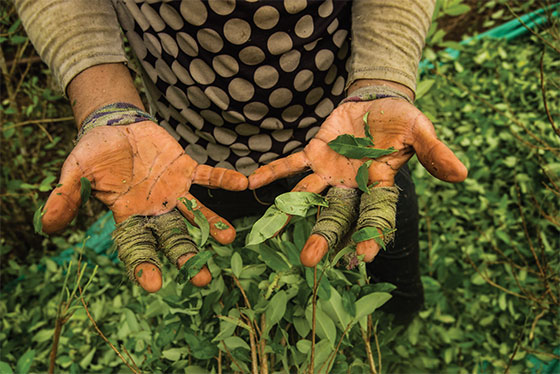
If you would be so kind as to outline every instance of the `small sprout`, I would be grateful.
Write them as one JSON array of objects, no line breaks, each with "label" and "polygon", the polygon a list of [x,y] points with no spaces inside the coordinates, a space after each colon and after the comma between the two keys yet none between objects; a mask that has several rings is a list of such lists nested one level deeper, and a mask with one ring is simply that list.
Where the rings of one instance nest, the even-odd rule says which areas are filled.
[{"label": "small sprout", "polygon": [[64,185],[60,183],[56,185],[55,188],[58,188],[63,186]]},{"label": "small sprout", "polygon": [[138,278],[141,278],[143,273],[143,269],[141,269],[136,273],[138,274],[136,274]]}]

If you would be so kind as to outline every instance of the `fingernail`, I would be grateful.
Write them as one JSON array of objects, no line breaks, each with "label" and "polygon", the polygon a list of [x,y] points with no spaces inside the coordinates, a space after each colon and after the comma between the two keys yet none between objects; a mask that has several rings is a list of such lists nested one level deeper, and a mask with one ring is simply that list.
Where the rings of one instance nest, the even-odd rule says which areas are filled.
[{"label": "fingernail", "polygon": [[300,258],[301,262],[304,266],[311,267],[316,266],[328,251],[328,244],[326,240],[322,235],[314,234],[309,237],[300,254]]},{"label": "fingernail", "polygon": [[156,292],[161,289],[162,285],[162,276],[160,271],[153,263],[143,262],[136,266],[134,273],[135,273],[135,277],[142,288],[148,292]]}]

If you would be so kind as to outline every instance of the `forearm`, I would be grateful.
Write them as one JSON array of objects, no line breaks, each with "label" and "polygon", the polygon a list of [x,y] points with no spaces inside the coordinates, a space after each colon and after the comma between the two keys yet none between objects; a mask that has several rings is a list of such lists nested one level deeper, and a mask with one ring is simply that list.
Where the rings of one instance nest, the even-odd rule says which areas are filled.
[{"label": "forearm", "polygon": [[62,92],[66,94],[67,85],[77,75],[90,67],[101,64],[126,62],[126,56],[123,48],[120,27],[113,7],[110,0],[14,0],[17,12],[33,45],[43,60],[50,68]]},{"label": "forearm", "polygon": [[419,62],[434,8],[435,0],[408,0],[404,1],[380,0],[354,0],[352,8],[352,53],[347,86],[351,86],[356,80],[382,80],[394,82],[404,86],[413,92],[416,88],[416,75]]},{"label": "forearm", "polygon": [[119,63],[111,63],[92,66],[78,74],[70,83],[67,90],[68,96],[70,100],[78,128],[85,118],[93,111],[105,105],[117,102],[125,102],[136,106],[144,110],[144,106],[127,67],[123,64]]}]

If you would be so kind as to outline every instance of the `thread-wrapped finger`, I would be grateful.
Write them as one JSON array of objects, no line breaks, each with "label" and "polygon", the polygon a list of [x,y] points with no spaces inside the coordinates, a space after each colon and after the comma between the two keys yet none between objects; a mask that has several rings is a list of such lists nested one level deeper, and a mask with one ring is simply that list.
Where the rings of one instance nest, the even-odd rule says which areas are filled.
[{"label": "thread-wrapped finger", "polygon": [[384,244],[390,242],[394,236],[394,231],[396,223],[396,206],[399,194],[398,187],[380,187],[370,189],[370,193],[363,193],[361,197],[359,212],[360,211],[356,229],[358,231],[367,227],[375,227],[383,233],[382,238]]},{"label": "thread-wrapped finger", "polygon": [[165,255],[172,264],[177,265],[180,257],[187,254],[196,254],[198,250],[196,245],[189,235],[185,219],[179,211],[175,209],[163,215],[152,217],[150,225],[159,243],[159,248]]},{"label": "thread-wrapped finger", "polygon": [[335,187],[331,187],[326,195],[326,199],[328,203],[328,207],[322,209],[318,219],[312,230],[312,235],[317,234],[325,238],[330,249],[335,248],[340,241],[349,230],[352,224],[355,220],[358,213],[359,195],[359,191],[355,189],[351,189]]},{"label": "thread-wrapped finger", "polygon": [[[141,216],[132,216],[121,223],[117,225],[115,230],[112,235],[114,241],[117,247],[119,259],[123,262],[129,278],[133,281],[138,283],[145,289],[150,292],[156,292],[161,286],[161,263],[157,255],[156,250],[157,243],[150,226],[149,218]],[[149,270],[151,274],[142,274]]]}]

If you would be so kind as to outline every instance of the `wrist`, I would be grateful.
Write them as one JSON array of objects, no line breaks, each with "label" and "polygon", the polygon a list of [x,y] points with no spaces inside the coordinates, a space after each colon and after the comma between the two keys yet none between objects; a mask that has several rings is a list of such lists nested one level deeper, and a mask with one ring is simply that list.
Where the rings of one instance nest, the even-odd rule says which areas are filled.
[{"label": "wrist", "polygon": [[409,102],[414,103],[415,94],[413,90],[402,84],[396,82],[378,79],[360,79],[355,81],[348,87],[347,92],[347,97],[351,96],[352,93],[359,89],[366,87],[385,87],[389,90],[396,90],[396,93],[399,93],[407,98]]},{"label": "wrist", "polygon": [[95,127],[106,126],[110,126],[127,125],[146,121],[157,122],[150,114],[135,106],[128,103],[118,102],[109,104],[97,109],[88,115],[81,125],[76,139],[76,143],[89,131]]},{"label": "wrist", "polygon": [[68,86],[67,92],[78,128],[79,130],[86,117],[98,109],[112,103],[128,103],[144,111],[144,106],[127,67],[121,63],[112,63],[92,66],[74,77]]}]

